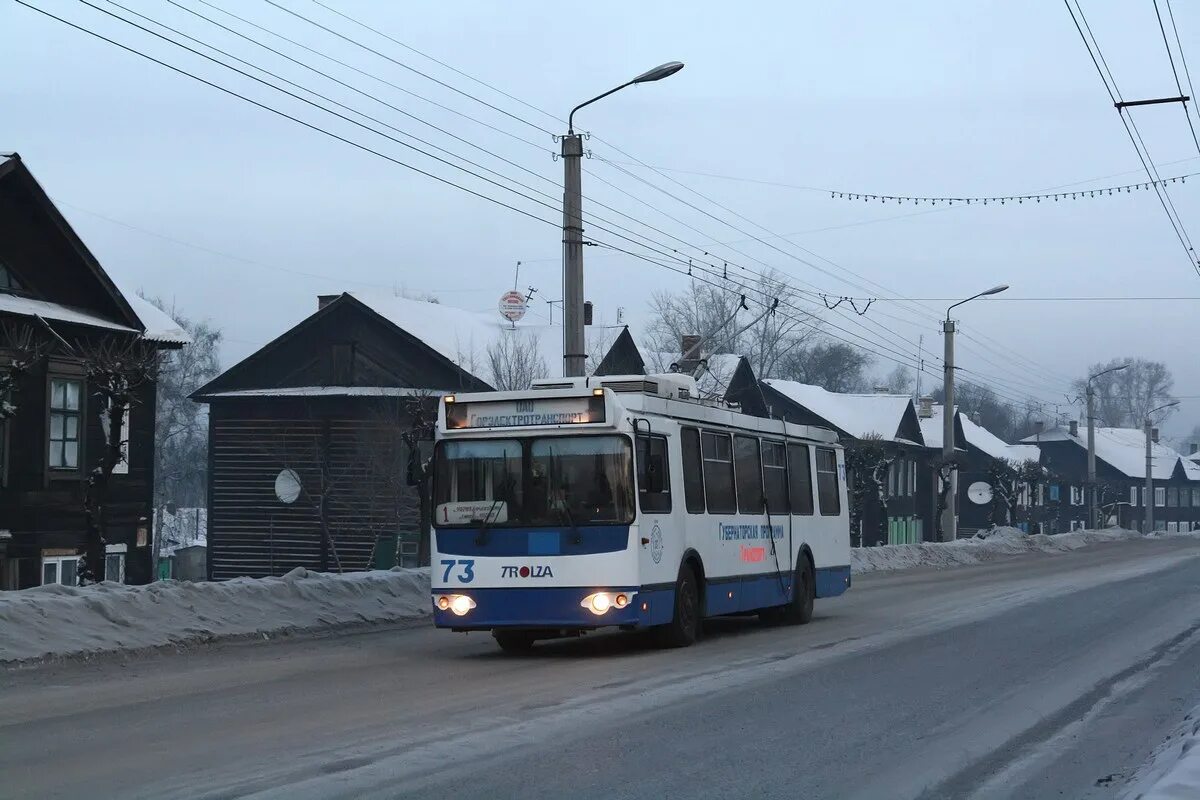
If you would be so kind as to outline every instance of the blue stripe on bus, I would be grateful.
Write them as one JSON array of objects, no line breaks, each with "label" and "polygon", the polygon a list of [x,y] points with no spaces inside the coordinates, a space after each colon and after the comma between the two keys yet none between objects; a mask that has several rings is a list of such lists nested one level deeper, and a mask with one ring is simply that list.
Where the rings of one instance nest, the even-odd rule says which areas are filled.
[{"label": "blue stripe on bus", "polygon": [[[477,588],[464,590],[476,603],[476,608],[463,617],[433,607],[436,627],[483,630],[506,627],[586,629],[621,625],[645,627],[669,623],[673,617],[675,594],[673,585],[659,585],[651,588],[623,587],[604,587],[609,591],[635,592],[632,603],[625,609],[613,609],[600,617],[580,605],[581,600],[596,589],[584,587]],[[791,575],[769,572],[730,578],[716,578],[706,584],[705,616],[717,616],[782,605],[791,601],[792,587]],[[816,596],[822,598],[840,595],[851,585],[850,566],[818,568],[815,576]]]},{"label": "blue stripe on bus", "polygon": [[435,529],[437,551],[442,554],[464,556],[493,557],[582,555],[624,551],[629,545],[629,525],[611,526],[580,526],[574,532],[569,528],[517,528],[495,527],[488,529],[481,545],[479,531],[474,528],[450,529]]}]

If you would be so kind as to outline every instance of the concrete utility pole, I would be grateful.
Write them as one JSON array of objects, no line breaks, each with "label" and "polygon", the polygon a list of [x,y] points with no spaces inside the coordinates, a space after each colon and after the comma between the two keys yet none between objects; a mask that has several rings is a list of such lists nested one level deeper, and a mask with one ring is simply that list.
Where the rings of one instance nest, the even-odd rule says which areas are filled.
[{"label": "concrete utility pole", "polygon": [[1145,511],[1144,515],[1145,525],[1144,533],[1151,533],[1154,529],[1154,522],[1153,518],[1154,500],[1153,474],[1152,470],[1153,460],[1152,452],[1153,430],[1151,416],[1158,411],[1177,406],[1180,402],[1176,400],[1153,409],[1148,412],[1144,421],[1145,447],[1145,456],[1146,460],[1145,469]]},{"label": "concrete utility pole", "polygon": [[584,314],[582,192],[581,185],[581,159],[583,155],[582,137],[573,130],[573,115],[580,109],[631,85],[661,80],[681,70],[685,65],[680,62],[668,62],[644,73],[627,82],[576,106],[570,113],[568,120],[568,133],[561,138],[561,154],[564,166],[563,237],[564,377],[580,377],[585,375],[585,337]]},{"label": "concrete utility pole", "polygon": [[[954,432],[954,356],[953,339],[956,328],[955,323],[950,317],[950,312],[956,307],[980,297],[997,294],[1008,289],[1008,285],[998,285],[951,305],[947,310],[946,318],[943,324],[944,342],[943,456],[943,462],[947,463],[953,460],[955,451]],[[942,530],[944,541],[954,541],[957,537],[957,468],[950,470],[943,491],[947,492],[947,506],[943,513]]]},{"label": "concrete utility pole", "polygon": [[1105,370],[1089,377],[1086,382],[1087,424],[1088,445],[1087,472],[1088,505],[1089,511],[1088,521],[1090,529],[1098,529],[1100,525],[1097,517],[1098,505],[1096,478],[1095,447],[1095,429],[1094,400],[1095,392],[1092,381],[1101,376],[1129,368],[1129,364],[1119,366]]}]

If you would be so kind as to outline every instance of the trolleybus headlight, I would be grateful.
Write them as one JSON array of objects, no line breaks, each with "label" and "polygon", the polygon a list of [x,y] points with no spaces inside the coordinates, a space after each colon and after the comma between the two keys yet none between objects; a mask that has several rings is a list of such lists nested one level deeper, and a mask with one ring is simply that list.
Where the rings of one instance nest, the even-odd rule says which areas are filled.
[{"label": "trolleybus headlight", "polygon": [[476,603],[473,599],[466,595],[454,594],[456,595],[440,595],[435,599],[435,604],[439,610],[449,610],[458,616],[463,616],[476,607]]},{"label": "trolleybus headlight", "polygon": [[614,607],[621,609],[629,605],[633,593],[625,593],[597,592],[587,596],[581,601],[580,605],[598,616],[602,616],[609,610]]}]

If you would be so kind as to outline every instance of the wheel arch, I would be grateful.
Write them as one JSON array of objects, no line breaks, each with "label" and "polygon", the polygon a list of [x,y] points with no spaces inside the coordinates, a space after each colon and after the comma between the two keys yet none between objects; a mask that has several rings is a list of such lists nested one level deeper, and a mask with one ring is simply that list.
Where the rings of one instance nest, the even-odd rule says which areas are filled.
[{"label": "wheel arch", "polygon": [[697,579],[697,591],[700,605],[701,617],[706,614],[706,577],[701,556],[694,548],[688,548],[682,555],[680,563],[680,569],[686,565],[691,567]]}]

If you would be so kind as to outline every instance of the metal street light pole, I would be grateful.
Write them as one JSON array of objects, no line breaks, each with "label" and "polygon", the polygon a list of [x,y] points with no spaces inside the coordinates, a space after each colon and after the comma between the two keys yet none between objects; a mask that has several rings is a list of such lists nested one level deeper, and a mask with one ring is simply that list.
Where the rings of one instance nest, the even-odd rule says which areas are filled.
[{"label": "metal street light pole", "polygon": [[1096,483],[1094,398],[1095,393],[1092,381],[1101,376],[1128,368],[1131,364],[1126,364],[1096,373],[1088,378],[1085,385],[1085,389],[1087,408],[1087,424],[1088,446],[1087,469],[1088,499],[1089,506],[1088,517],[1089,529],[1099,529],[1099,523],[1097,517],[1098,504]]},{"label": "metal street light pole", "polygon": [[583,268],[583,241],[581,171],[581,159],[583,155],[582,137],[573,130],[573,116],[580,109],[631,85],[661,80],[681,70],[685,65],[680,62],[667,62],[573,108],[568,119],[568,133],[561,138],[561,154],[564,166],[563,239],[564,377],[579,377],[585,374],[585,351]]},{"label": "metal street light pole", "polygon": [[[944,388],[943,411],[943,463],[950,463],[954,458],[955,447],[954,436],[954,354],[953,341],[955,330],[955,324],[950,317],[950,313],[954,308],[977,298],[997,294],[1008,289],[1008,285],[999,285],[951,305],[948,309],[943,326],[944,340]],[[947,492],[947,501],[942,520],[942,532],[944,541],[954,541],[957,537],[957,469],[952,469],[948,476],[943,491]]]},{"label": "metal street light pole", "polygon": [[1152,426],[1151,415],[1158,411],[1178,405],[1180,401],[1176,400],[1158,407],[1147,412],[1144,422],[1145,446],[1145,492],[1144,529],[1143,533],[1148,534],[1154,530],[1153,512],[1154,504],[1154,494],[1152,465],[1153,461],[1152,450]]}]

